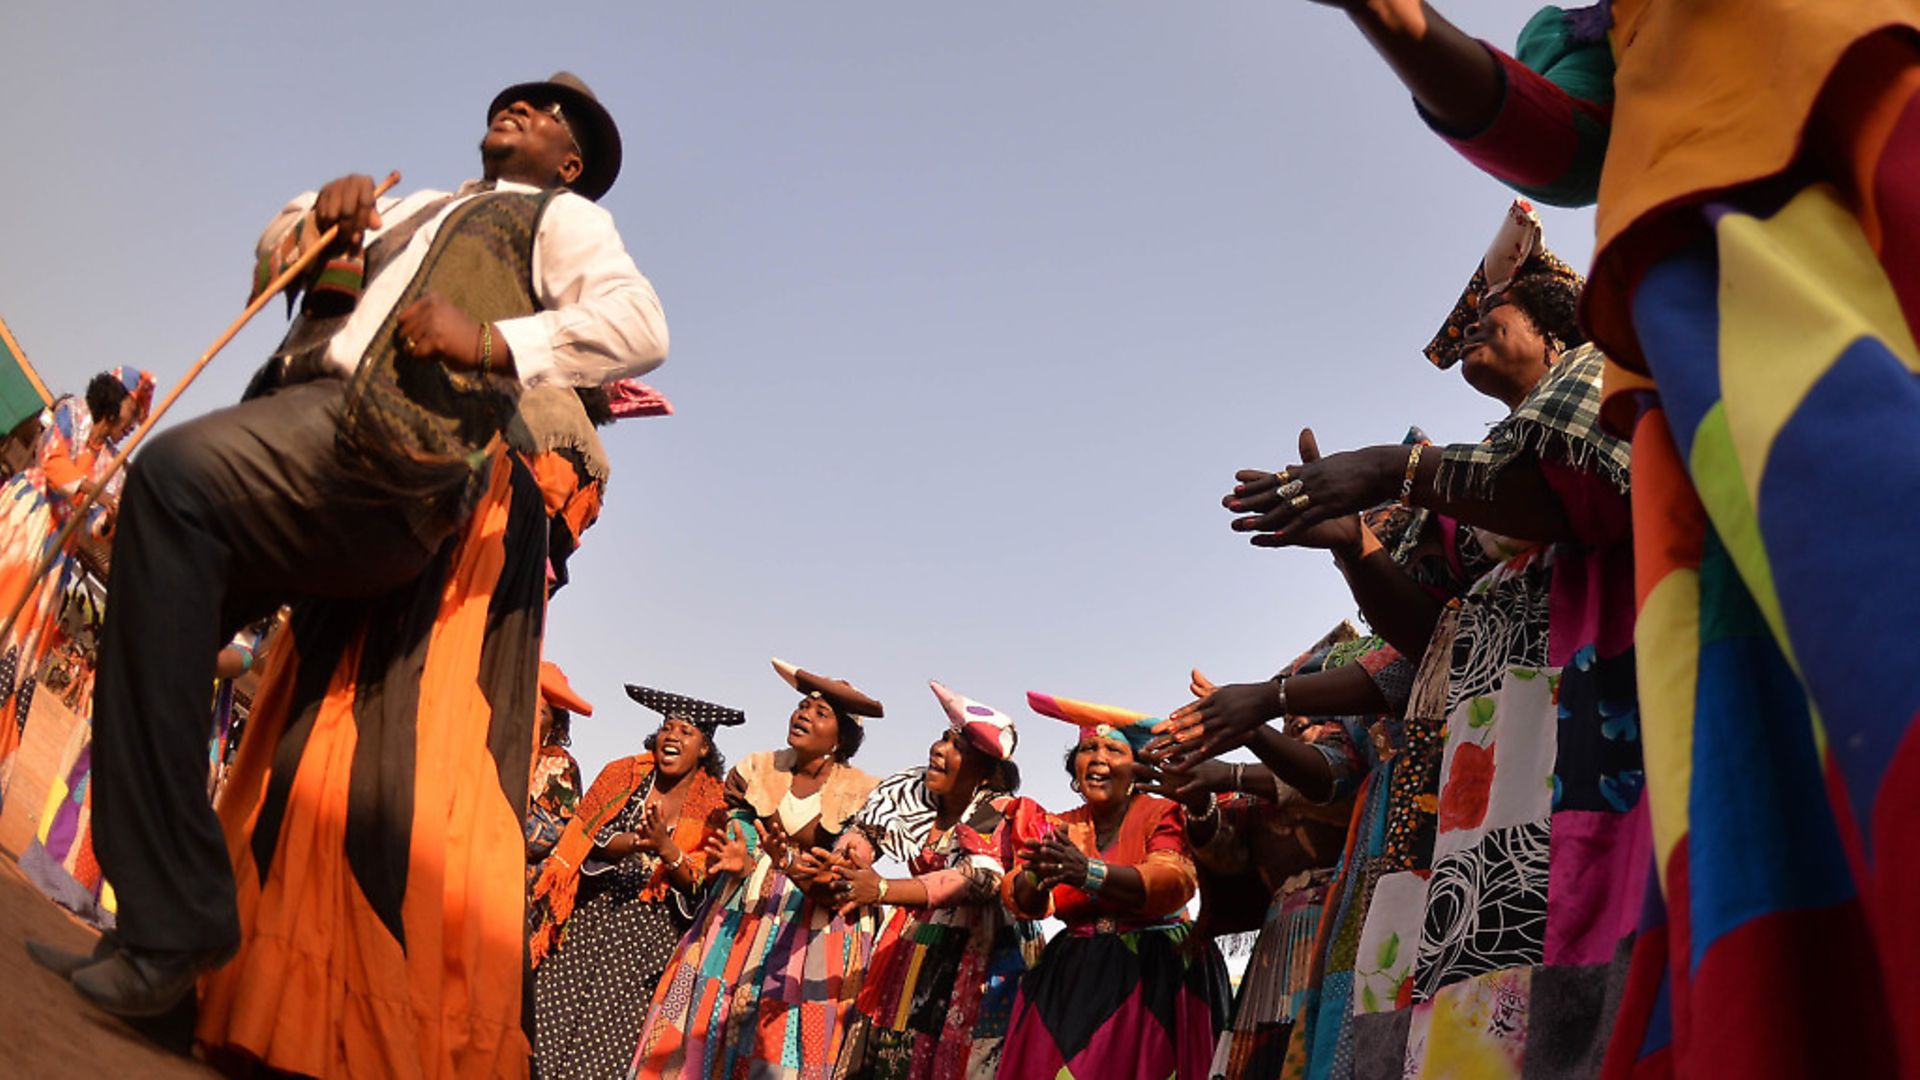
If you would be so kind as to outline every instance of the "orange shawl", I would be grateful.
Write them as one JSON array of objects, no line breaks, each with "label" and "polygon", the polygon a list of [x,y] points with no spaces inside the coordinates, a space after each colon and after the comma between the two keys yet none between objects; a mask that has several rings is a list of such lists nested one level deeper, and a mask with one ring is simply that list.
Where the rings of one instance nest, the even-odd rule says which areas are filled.
[{"label": "orange shawl", "polygon": [[[653,754],[644,753],[612,761],[603,769],[580,800],[533,888],[532,900],[547,900],[547,908],[529,942],[531,963],[535,966],[562,941],[565,925],[573,911],[581,876],[580,867],[593,850],[595,835],[625,807],[653,770]],[[705,875],[707,857],[702,849],[708,837],[725,825],[726,813],[721,782],[701,770],[686,779],[690,785],[673,830],[673,839],[688,859],[696,885]],[[664,863],[655,866],[654,873],[637,898],[645,903],[663,899],[671,888]]]}]

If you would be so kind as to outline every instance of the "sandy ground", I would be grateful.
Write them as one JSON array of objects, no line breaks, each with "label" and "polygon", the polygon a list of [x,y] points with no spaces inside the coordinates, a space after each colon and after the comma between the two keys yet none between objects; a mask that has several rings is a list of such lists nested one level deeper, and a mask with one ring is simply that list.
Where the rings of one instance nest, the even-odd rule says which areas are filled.
[{"label": "sandy ground", "polygon": [[49,901],[22,876],[11,857],[0,852],[0,1075],[12,1080],[91,1077],[113,1080],[203,1078],[218,1075],[201,1064],[162,1047],[188,1045],[192,1018],[186,1012],[136,1029],[86,1004],[63,979],[33,963],[22,946],[29,937],[76,951],[92,950],[98,934]]}]

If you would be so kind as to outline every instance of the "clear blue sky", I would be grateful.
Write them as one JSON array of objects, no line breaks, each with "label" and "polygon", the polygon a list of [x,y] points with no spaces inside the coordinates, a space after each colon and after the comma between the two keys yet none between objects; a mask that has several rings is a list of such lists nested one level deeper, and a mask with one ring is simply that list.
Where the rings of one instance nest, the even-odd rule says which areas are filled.
[{"label": "clear blue sky", "polygon": [[[1340,14],[1299,0],[1208,3],[637,3],[550,6],[25,3],[11,5],[0,85],[13,135],[0,163],[0,313],[52,387],[77,391],[94,370],[134,362],[170,386],[245,302],[253,240],[284,199],[345,172],[403,171],[403,187],[450,187],[475,173],[486,104],[500,87],[567,67],[591,83],[623,128],[627,165],[605,203],[663,298],[673,333],[672,357],[652,378],[680,411],[609,429],[615,471],[605,513],[572,565],[576,582],[553,603],[547,650],[598,710],[575,724],[575,751],[588,774],[633,750],[657,718],[625,700],[620,685],[637,681],[746,708],[751,722],[721,740],[730,756],[780,744],[794,697],[767,664],[772,654],[854,681],[887,703],[857,764],[881,774],[920,760],[943,720],[925,681],[932,677],[1019,717],[1030,792],[1056,808],[1072,805],[1058,761],[1069,730],[1024,709],[1029,687],[1162,713],[1182,703],[1190,665],[1225,680],[1265,677],[1353,608],[1325,555],[1247,548],[1216,503],[1237,466],[1286,464],[1304,423],[1328,450],[1396,439],[1414,421],[1443,441],[1476,439],[1502,411],[1420,357],[1511,198],[1426,133],[1403,94]],[[232,401],[285,326],[278,306],[237,339],[177,411],[187,417]],[[1488,0],[1459,11],[1468,29],[1507,44],[1534,5]],[[1577,265],[1590,256],[1591,216],[1548,211],[1548,242]]]}]

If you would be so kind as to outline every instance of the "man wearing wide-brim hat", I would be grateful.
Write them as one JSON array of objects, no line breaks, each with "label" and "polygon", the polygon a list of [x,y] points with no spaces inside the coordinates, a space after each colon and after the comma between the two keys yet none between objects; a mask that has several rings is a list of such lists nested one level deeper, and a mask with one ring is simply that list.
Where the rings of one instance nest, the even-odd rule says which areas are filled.
[{"label": "man wearing wide-brim hat", "polygon": [[[459,531],[515,437],[515,401],[522,386],[590,386],[645,372],[664,361],[668,335],[656,293],[628,254],[610,215],[596,204],[620,171],[621,142],[613,119],[578,78],[564,74],[511,87],[492,98],[479,148],[484,181],[378,201],[368,176],[344,176],[290,202],[260,238],[256,282],[265,282],[333,225],[342,236],[302,286],[302,306],[255,397],[160,433],[133,463],[121,504],[111,605],[102,639],[95,703],[94,826],[99,859],[119,898],[117,947],[71,976],[80,992],[108,1012],[131,1016],[161,1013],[191,992],[196,976],[231,956],[241,937],[228,852],[204,793],[207,700],[217,648],[236,628],[290,599],[376,597],[413,581]],[[488,621],[488,650],[497,635],[538,635],[539,618]],[[512,656],[538,652],[532,640],[514,644]],[[406,648],[374,636],[366,648]]]}]

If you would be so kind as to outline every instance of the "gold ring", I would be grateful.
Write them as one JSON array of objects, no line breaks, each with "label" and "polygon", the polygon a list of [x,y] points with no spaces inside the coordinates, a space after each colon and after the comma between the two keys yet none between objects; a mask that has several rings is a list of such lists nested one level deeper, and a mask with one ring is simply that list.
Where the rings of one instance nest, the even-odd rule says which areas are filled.
[{"label": "gold ring", "polygon": [[413,340],[410,336],[403,336],[400,341],[404,350],[411,355],[415,350],[415,344]]},{"label": "gold ring", "polygon": [[1284,485],[1290,482],[1291,478],[1288,471],[1283,470],[1274,473],[1273,476],[1277,484]]},{"label": "gold ring", "polygon": [[1289,505],[1296,509],[1302,509],[1309,503],[1309,495],[1302,493],[1289,500]]}]

